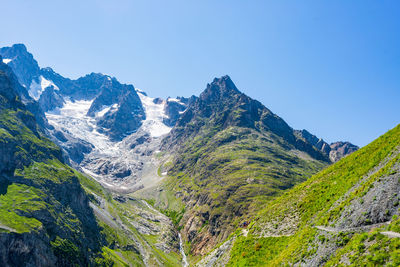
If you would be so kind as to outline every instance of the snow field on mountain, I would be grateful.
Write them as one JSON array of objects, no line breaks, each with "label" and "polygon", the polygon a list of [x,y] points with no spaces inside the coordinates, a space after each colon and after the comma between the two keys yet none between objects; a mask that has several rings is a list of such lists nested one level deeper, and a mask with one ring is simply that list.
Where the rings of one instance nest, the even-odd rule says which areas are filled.
[{"label": "snow field on mountain", "polygon": [[62,108],[58,108],[52,111],[47,112],[46,116],[50,124],[63,132],[66,132],[77,138],[84,140],[94,145],[96,149],[105,154],[115,154],[119,151],[115,143],[110,141],[107,136],[97,131],[95,119],[86,115],[93,101],[94,100],[89,101],[83,100],[75,101],[67,100]]},{"label": "snow field on mountain", "polygon": [[53,82],[46,79],[42,76],[40,76],[39,79],[39,83],[36,82],[38,81],[33,80],[29,88],[29,90],[28,92],[30,96],[36,100],[38,100],[45,89],[50,86],[53,86],[55,90],[59,90],[59,89]]},{"label": "snow field on mountain", "polygon": [[7,64],[11,62],[13,60],[11,59],[4,58],[3,61],[3,63]]},{"label": "snow field on mountain", "polygon": [[161,104],[154,103],[154,98],[149,97],[145,95],[139,90],[136,90],[139,96],[146,113],[146,120],[143,121],[141,128],[146,131],[150,133],[150,135],[154,137],[158,137],[169,133],[172,128],[167,126],[163,123],[163,119],[168,117],[167,116],[164,111],[166,103],[164,100]]}]

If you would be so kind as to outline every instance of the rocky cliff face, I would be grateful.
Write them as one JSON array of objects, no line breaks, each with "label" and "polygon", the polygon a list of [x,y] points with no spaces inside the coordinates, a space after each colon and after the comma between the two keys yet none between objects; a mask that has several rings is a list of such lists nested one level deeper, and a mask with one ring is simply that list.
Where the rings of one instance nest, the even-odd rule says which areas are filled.
[{"label": "rocky cliff face", "polygon": [[318,149],[327,156],[328,156],[331,162],[336,162],[342,158],[354,152],[359,149],[359,147],[348,142],[344,142],[340,141],[329,144],[324,141],[324,140],[313,135],[306,130],[295,130],[295,135],[305,140],[311,144]]},{"label": "rocky cliff face", "polygon": [[[180,263],[178,235],[170,219],[150,206],[147,202],[120,195],[113,195],[90,178],[84,176],[64,163],[61,151],[57,146],[44,136],[44,129],[37,124],[33,115],[27,111],[12,83],[12,79],[0,70],[0,148],[2,152],[0,158],[0,266],[110,266],[114,264],[133,264],[137,266],[173,266]],[[62,132],[57,132],[58,139],[66,139]],[[169,258],[167,254],[177,255]],[[151,234],[151,240],[146,239]]]},{"label": "rocky cliff face", "polygon": [[186,109],[189,102],[189,99],[183,98],[179,98],[175,99],[171,98],[166,99],[166,104],[164,110],[164,111],[167,116],[163,121],[167,126],[172,127],[174,126],[181,115]]},{"label": "rocky cliff face", "polygon": [[5,62],[13,69],[21,84],[23,86],[27,88],[31,85],[31,82],[37,78],[40,74],[40,69],[37,62],[30,53],[26,49],[25,45],[21,44],[17,44],[10,47],[6,47],[0,48],[0,54]]},{"label": "rocky cliff face", "polygon": [[87,115],[93,117],[95,117],[98,112],[104,110],[104,107],[113,107],[113,109],[109,109],[104,115],[97,120],[97,124],[103,132],[110,136],[112,140],[121,140],[126,136],[137,131],[141,125],[146,116],[142,105],[140,99],[133,86],[129,85],[121,85],[116,80],[109,79],[102,84],[100,94],[97,95],[89,109]]},{"label": "rocky cliff face", "polygon": [[[198,118],[214,118],[213,124],[221,127],[222,129],[233,126],[249,128],[259,131],[267,131],[285,139],[285,141],[293,145],[298,149],[306,152],[316,159],[329,161],[329,157],[328,144],[319,144],[316,137],[305,131],[297,131],[292,129],[285,121],[265,107],[259,102],[250,98],[239,91],[227,75],[219,79],[216,79],[210,84],[200,96],[198,100],[189,105],[188,109],[177,122],[175,127],[164,143],[167,144],[173,144],[184,141],[192,133],[198,131],[203,124]],[[299,136],[298,132],[303,133],[304,136]],[[190,128],[185,126],[190,125]]]},{"label": "rocky cliff face", "polygon": [[335,142],[329,145],[331,149],[329,153],[329,158],[330,158],[332,162],[336,162],[342,158],[354,152],[360,148],[348,142]]}]

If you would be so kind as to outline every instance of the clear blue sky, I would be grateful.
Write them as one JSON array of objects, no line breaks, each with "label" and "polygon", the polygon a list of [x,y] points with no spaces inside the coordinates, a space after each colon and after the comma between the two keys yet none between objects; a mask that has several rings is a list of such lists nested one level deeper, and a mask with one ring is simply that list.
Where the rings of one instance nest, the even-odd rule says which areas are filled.
[{"label": "clear blue sky", "polygon": [[361,146],[368,143],[400,122],[400,1],[347,1],[285,1],[183,0],[179,1],[77,0],[68,1],[40,0],[13,0],[3,1],[0,19],[0,46],[6,46],[16,43],[25,43],[42,67],[50,66],[66,77],[75,78],[90,72],[102,72],[116,77],[122,82],[131,83],[155,97],[198,95],[214,77],[229,74],[241,91],[258,100],[284,119],[293,127],[299,129],[305,128],[328,141],[347,140]]}]

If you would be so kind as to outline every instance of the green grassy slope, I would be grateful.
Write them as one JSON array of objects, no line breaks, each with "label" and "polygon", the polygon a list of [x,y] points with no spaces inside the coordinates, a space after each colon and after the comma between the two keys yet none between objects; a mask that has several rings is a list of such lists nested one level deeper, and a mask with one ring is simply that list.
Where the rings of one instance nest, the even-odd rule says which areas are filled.
[{"label": "green grassy slope", "polygon": [[381,232],[390,231],[399,231],[398,209],[399,199],[396,192],[399,188],[399,172],[400,158],[398,149],[400,145],[400,125],[399,125],[367,146],[352,154],[315,175],[303,183],[287,191],[281,196],[270,202],[251,225],[247,236],[242,236],[239,231],[239,236],[231,252],[230,266],[274,266],[300,264],[307,266],[320,265],[325,264],[329,266],[344,265],[352,265],[356,266],[365,265],[375,266],[379,265],[398,266],[400,262],[400,246],[399,239],[385,236]]},{"label": "green grassy slope", "polygon": [[[181,151],[180,158],[196,163],[184,165],[189,167],[183,171],[174,173],[174,179],[169,179],[168,187],[170,191],[175,191],[184,199],[195,201],[190,208],[190,216],[198,216],[202,225],[198,237],[193,239],[194,243],[202,241],[204,233],[206,239],[209,231],[217,231],[216,233],[228,234],[233,230],[243,221],[249,220],[267,201],[276,196],[282,191],[304,180],[325,166],[322,162],[310,159],[302,159],[276,145],[268,142],[270,137],[245,128],[232,127],[216,133],[210,139],[205,136],[201,136],[189,142],[185,150]],[[216,239],[203,245],[215,244]],[[174,162],[175,167],[180,166]]]}]

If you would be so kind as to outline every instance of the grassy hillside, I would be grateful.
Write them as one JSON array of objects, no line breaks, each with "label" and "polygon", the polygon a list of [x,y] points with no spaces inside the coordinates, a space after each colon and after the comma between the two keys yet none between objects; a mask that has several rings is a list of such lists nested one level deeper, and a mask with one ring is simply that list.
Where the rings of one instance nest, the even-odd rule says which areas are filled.
[{"label": "grassy hillside", "polygon": [[248,229],[249,233],[245,236],[238,232],[238,237],[232,249],[229,265],[234,266],[271,266],[299,264],[306,266],[316,266],[326,264],[327,266],[350,265],[358,266],[362,265],[375,266],[379,265],[398,266],[400,262],[400,247],[399,238],[392,237],[400,230],[398,217],[400,181],[400,156],[399,152],[400,140],[400,125],[367,146],[352,154],[315,175],[303,183],[287,191],[281,196],[270,202],[259,214]]}]

